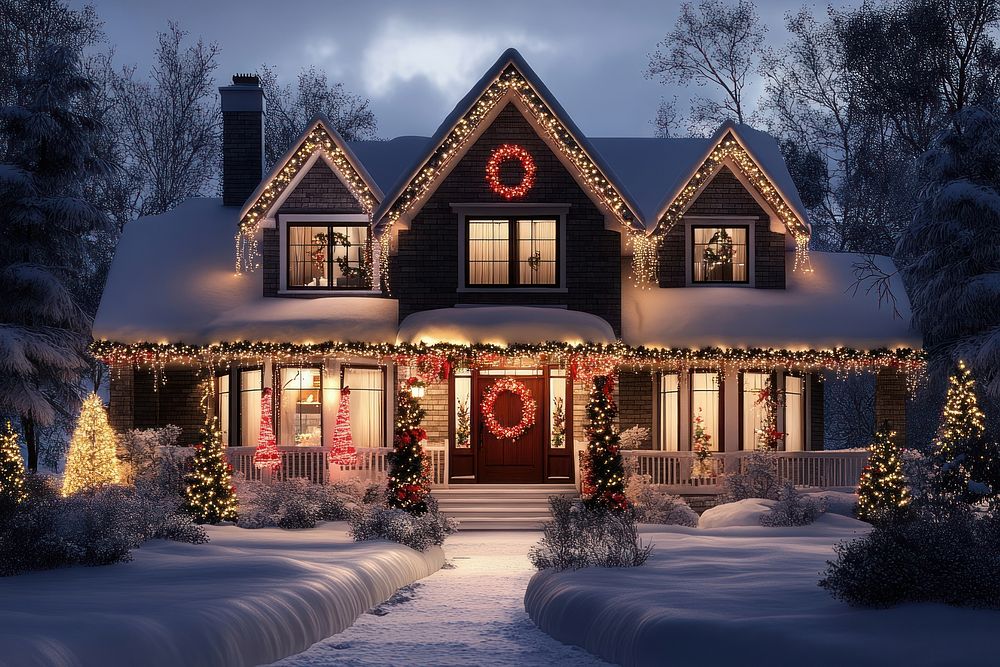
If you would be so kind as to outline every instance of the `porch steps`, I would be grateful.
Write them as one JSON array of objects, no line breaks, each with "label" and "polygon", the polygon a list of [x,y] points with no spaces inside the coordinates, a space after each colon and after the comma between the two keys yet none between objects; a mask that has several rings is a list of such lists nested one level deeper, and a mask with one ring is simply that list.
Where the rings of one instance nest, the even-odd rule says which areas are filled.
[{"label": "porch steps", "polygon": [[432,495],[437,499],[442,513],[459,521],[459,530],[538,530],[543,522],[550,520],[548,496],[559,495],[577,496],[578,492],[573,484],[546,485],[542,484],[520,484],[512,485],[490,484],[472,484],[468,485],[453,485],[447,488],[435,488]]}]

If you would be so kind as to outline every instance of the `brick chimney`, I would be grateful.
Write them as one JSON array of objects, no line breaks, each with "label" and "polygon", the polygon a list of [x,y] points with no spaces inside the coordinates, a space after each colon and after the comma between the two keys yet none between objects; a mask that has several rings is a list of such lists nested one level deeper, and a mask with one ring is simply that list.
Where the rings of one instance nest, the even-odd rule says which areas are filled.
[{"label": "brick chimney", "polygon": [[257,75],[237,74],[232,77],[233,84],[219,88],[223,121],[223,204],[227,206],[241,206],[258,186],[263,177],[264,161],[264,126],[265,98]]}]

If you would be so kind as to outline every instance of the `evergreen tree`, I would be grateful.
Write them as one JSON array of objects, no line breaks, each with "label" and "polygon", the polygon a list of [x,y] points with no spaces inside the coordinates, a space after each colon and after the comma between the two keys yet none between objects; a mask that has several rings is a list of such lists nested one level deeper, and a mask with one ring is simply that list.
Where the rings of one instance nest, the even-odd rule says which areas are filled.
[{"label": "evergreen tree", "polygon": [[82,491],[89,491],[120,483],[120,474],[117,456],[117,435],[110,426],[102,400],[96,394],[92,394],[84,400],[74,433],[71,440],[67,457],[61,494],[65,496]]},{"label": "evergreen tree", "polygon": [[941,376],[962,356],[981,380],[989,414],[1000,401],[1000,246],[996,241],[996,232],[1000,227],[1000,115],[981,109],[969,108],[955,115],[954,123],[939,135],[922,160],[927,183],[911,225],[900,240],[896,250],[896,259],[903,273],[913,310],[913,322],[922,334],[933,372]]},{"label": "evergreen tree", "polygon": [[614,421],[617,414],[617,407],[613,399],[614,382],[610,376],[597,376],[588,401],[586,432],[589,440],[588,447],[588,464],[586,486],[593,491],[585,500],[587,506],[592,509],[626,510],[631,506],[624,493],[625,471],[619,445],[619,435],[614,425]]},{"label": "evergreen tree", "polygon": [[4,429],[0,434],[0,520],[11,513],[15,507],[27,499],[25,488],[25,471],[18,441],[18,436],[8,419]]},{"label": "evergreen tree", "polygon": [[956,371],[949,379],[949,385],[941,423],[932,453],[938,473],[935,483],[935,495],[946,502],[974,502],[995,497],[1000,489],[998,474],[1000,462],[996,444],[990,441],[985,432],[984,415],[978,406],[973,375],[963,362],[959,361]]},{"label": "evergreen tree", "polygon": [[895,434],[886,423],[876,432],[874,440],[870,446],[870,456],[861,476],[858,489],[858,504],[856,508],[856,516],[861,520],[871,522],[890,516],[909,503],[910,497],[902,467],[902,460],[895,439]]},{"label": "evergreen tree", "polygon": [[41,47],[22,73],[13,77],[10,98],[0,106],[0,280],[4,293],[0,303],[0,378],[0,412],[19,415],[25,435],[29,470],[38,469],[38,427],[51,424],[59,413],[73,412],[79,400],[77,389],[82,372],[88,368],[86,348],[89,341],[90,319],[79,305],[82,297],[77,288],[92,270],[97,240],[108,226],[107,217],[83,198],[88,177],[104,170],[101,161],[95,158],[94,143],[100,128],[95,120],[77,111],[77,101],[91,89],[93,83],[79,71],[78,53],[71,48],[50,45]]},{"label": "evergreen tree", "polygon": [[236,491],[231,479],[232,467],[227,461],[217,421],[214,417],[202,430],[202,443],[195,446],[192,469],[186,481],[184,510],[198,523],[216,524],[222,521],[235,521],[237,504]]},{"label": "evergreen tree", "polygon": [[427,498],[430,494],[428,474],[428,464],[420,442],[426,438],[426,431],[420,427],[425,411],[420,405],[419,401],[412,393],[412,387],[419,385],[419,380],[412,376],[397,393],[395,428],[394,433],[393,450],[387,457],[389,467],[387,493],[387,502],[390,507],[402,509],[412,514],[419,515],[428,512]]}]

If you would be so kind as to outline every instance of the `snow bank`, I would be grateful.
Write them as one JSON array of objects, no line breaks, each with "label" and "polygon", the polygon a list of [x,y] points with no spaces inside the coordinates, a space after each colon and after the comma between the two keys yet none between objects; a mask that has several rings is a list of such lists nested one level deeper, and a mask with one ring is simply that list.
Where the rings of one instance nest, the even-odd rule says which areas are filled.
[{"label": "snow bank", "polygon": [[859,665],[883,666],[888,655],[894,663],[911,666],[950,664],[993,664],[995,660],[995,629],[1000,620],[1000,611],[962,609],[933,604],[907,605],[887,610],[856,609],[837,601],[816,585],[836,543],[865,533],[865,524],[834,515],[825,515],[813,525],[797,528],[732,528],[709,530],[669,527],[643,532],[643,538],[656,544],[647,565],[630,569],[590,569],[564,572],[544,571],[533,576],[525,595],[525,608],[537,625],[558,640],[581,646],[609,661],[625,665],[714,665],[755,664],[828,666]]},{"label": "snow bank", "polygon": [[[747,499],[739,501],[721,504],[706,510],[699,519],[698,529],[711,529],[749,527],[760,528],[760,517],[770,511],[776,501],[763,499]],[[856,495],[840,492],[822,491],[802,495],[825,500],[829,503],[827,512],[819,517],[813,525],[820,526],[821,531],[832,526],[852,530],[866,530],[870,525],[853,518],[853,507],[856,502]],[[809,533],[809,526],[796,527]]]},{"label": "snow bank", "polygon": [[858,499],[857,493],[829,490],[804,493],[803,495],[822,501],[825,504],[827,513],[840,515],[853,518],[854,516],[854,507],[857,505]]},{"label": "snow bank", "polygon": [[397,340],[401,343],[419,343],[432,344],[443,342],[458,344],[491,343],[501,345],[520,343],[564,342],[569,343],[613,343],[616,339],[613,329],[606,321],[596,315],[562,308],[519,306],[476,306],[438,309],[415,313],[406,317],[400,325]]},{"label": "snow bank", "polygon": [[397,300],[369,296],[339,296],[327,298],[264,298],[261,271],[236,276],[234,235],[238,227],[238,208],[221,206],[221,199],[189,199],[166,214],[142,218],[127,225],[119,242],[94,324],[93,337],[126,342],[182,342],[194,344],[246,340],[304,343],[331,341],[391,342],[395,339],[398,311]]},{"label": "snow bank", "polygon": [[[909,327],[910,305],[900,279],[895,275],[891,283],[901,317],[895,317],[891,306],[878,304],[877,295],[850,289],[856,280],[852,266],[865,256],[851,253],[828,253],[812,251],[810,255],[813,273],[792,272],[793,253],[786,253],[786,290],[775,290],[717,286],[699,289],[638,289],[629,276],[623,274],[622,328],[623,340],[630,345],[702,348],[708,346],[804,349],[843,346],[865,349],[905,347],[920,348],[922,339]],[[896,271],[888,257],[877,257],[878,264],[889,273]]]},{"label": "snow bank", "polygon": [[155,541],[134,552],[134,562],[107,567],[66,569],[0,579],[0,664],[21,667],[101,666],[252,665],[267,663],[303,651],[315,642],[348,628],[358,616],[391,596],[399,588],[439,570],[444,560],[443,550],[435,547],[423,554],[389,542],[354,543],[346,533],[346,524],[339,522],[304,531],[272,529],[248,530],[232,527],[207,527],[212,541],[204,546]]}]

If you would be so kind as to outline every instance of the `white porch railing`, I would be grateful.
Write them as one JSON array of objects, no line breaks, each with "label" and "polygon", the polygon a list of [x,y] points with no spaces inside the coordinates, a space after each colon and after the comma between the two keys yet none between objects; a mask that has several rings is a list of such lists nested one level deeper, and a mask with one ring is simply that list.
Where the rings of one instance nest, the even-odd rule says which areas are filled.
[{"label": "white porch railing", "polygon": [[[677,493],[717,493],[720,489],[722,475],[739,471],[750,452],[733,452],[713,453],[706,474],[693,475],[695,458],[693,452],[677,452],[634,450],[622,451],[623,456],[636,461],[638,474],[650,475],[652,484],[662,485]],[[827,488],[856,486],[868,457],[868,451],[821,451],[787,452],[774,452],[778,475],[800,487]]]},{"label": "white porch railing", "polygon": [[[392,447],[370,448],[357,448],[354,464],[334,464],[329,462],[330,447],[278,447],[281,454],[281,466],[271,477],[276,481],[303,477],[314,483],[324,484],[339,479],[358,479],[374,482],[380,482],[386,479],[388,468],[386,455],[392,451]],[[263,472],[252,464],[255,447],[227,447],[226,451],[227,459],[233,467],[233,474],[254,481],[263,481]],[[431,462],[430,478],[432,485],[443,486],[447,479],[447,445],[426,445],[424,449]]]}]

